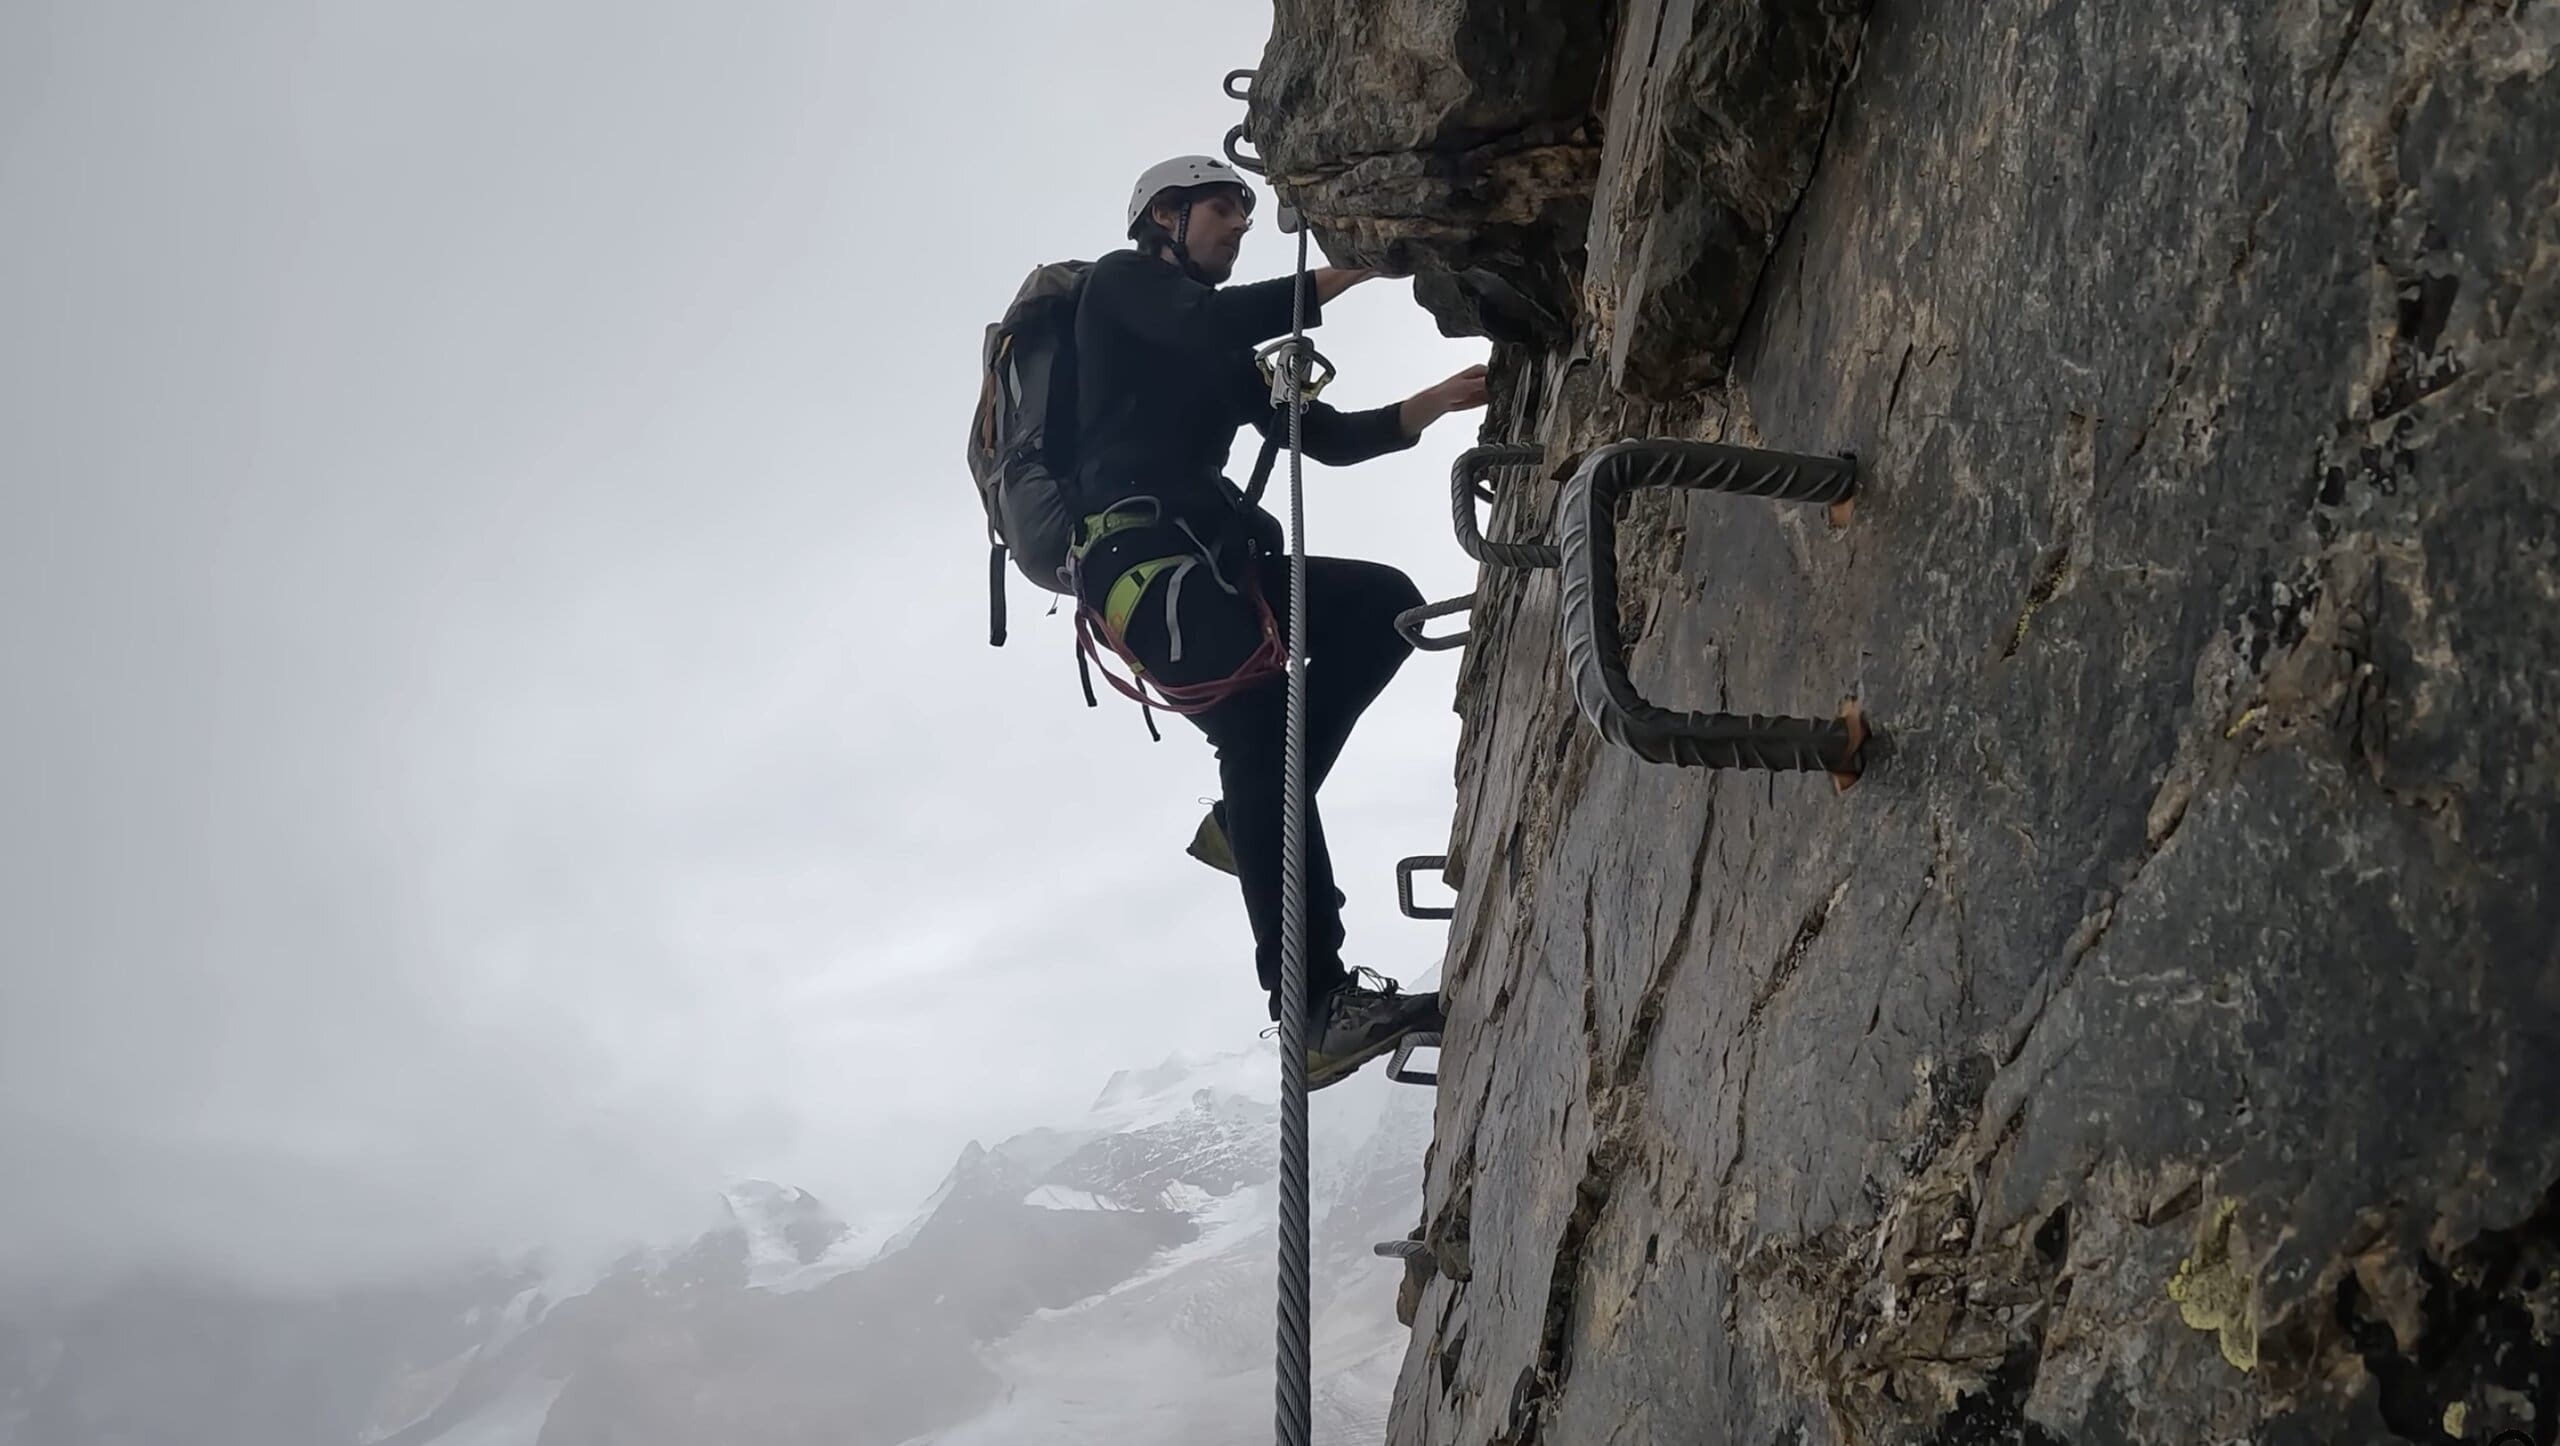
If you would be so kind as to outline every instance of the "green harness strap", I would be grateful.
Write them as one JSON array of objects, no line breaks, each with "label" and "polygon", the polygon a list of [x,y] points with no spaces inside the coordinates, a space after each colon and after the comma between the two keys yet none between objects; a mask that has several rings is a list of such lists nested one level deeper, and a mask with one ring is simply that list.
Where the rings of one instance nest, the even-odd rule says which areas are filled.
[{"label": "green harness strap", "polygon": [[1160,574],[1190,559],[1188,554],[1176,554],[1147,560],[1135,565],[1123,573],[1107,592],[1103,612],[1106,623],[1114,634],[1125,636],[1127,624],[1148,588]]},{"label": "green harness strap", "polygon": [[[1105,623],[1113,636],[1125,636],[1127,624],[1151,584],[1159,575],[1196,555],[1189,552],[1178,552],[1141,561],[1123,570],[1106,592],[1102,612]],[[1109,536],[1119,532],[1155,524],[1156,519],[1120,511],[1119,503],[1101,512],[1087,515],[1083,520],[1084,539],[1069,549],[1079,560]],[[1133,671],[1143,671],[1133,658],[1128,661]]]}]

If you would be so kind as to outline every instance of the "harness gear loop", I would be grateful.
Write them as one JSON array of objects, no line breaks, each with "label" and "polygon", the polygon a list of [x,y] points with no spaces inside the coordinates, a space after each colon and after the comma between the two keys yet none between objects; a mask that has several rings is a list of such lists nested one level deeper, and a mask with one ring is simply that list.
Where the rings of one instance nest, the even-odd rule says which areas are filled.
[{"label": "harness gear loop", "polygon": [[[1091,672],[1098,669],[1113,689],[1142,706],[1193,717],[1284,672],[1288,655],[1277,622],[1256,579],[1255,560],[1246,558],[1241,585],[1228,580],[1218,558],[1219,548],[1207,544],[1180,518],[1169,522],[1188,545],[1123,567],[1111,582],[1099,609],[1090,600],[1084,577],[1085,559],[1105,540],[1123,533],[1167,526],[1161,501],[1149,495],[1122,499],[1083,520],[1080,539],[1068,549],[1071,590],[1077,601],[1075,620],[1079,669],[1089,706],[1099,706],[1091,686]],[[1231,595],[1249,598],[1257,613],[1261,637],[1255,649],[1230,675],[1193,684],[1176,684],[1151,678],[1126,640],[1126,625],[1157,576],[1172,573],[1166,592],[1167,627],[1174,660],[1182,651],[1178,607],[1181,590],[1190,572],[1204,565],[1216,585]],[[1100,655],[1104,644],[1126,664],[1131,676],[1125,679],[1111,671]]]}]

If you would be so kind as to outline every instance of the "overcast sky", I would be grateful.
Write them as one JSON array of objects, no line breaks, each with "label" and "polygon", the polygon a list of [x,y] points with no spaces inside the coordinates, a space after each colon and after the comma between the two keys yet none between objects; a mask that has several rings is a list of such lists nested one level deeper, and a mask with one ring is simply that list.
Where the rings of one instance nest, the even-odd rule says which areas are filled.
[{"label": "overcast sky", "polygon": [[[1065,617],[1017,578],[1011,644],[986,646],[982,526],[962,458],[981,333],[1033,263],[1109,250],[1135,172],[1165,154],[1212,149],[1241,111],[1218,82],[1261,56],[1269,5],[1001,0],[891,8],[817,0],[441,0],[435,4],[21,0],[0,9],[0,1160],[0,1265],[180,1257],[302,1282],[484,1248],[688,1229],[724,1180],[755,1173],[803,1183],[857,1216],[912,1209],[962,1145],[1079,1109],[1114,1068],[1252,1044],[1265,1023],[1234,883],[1181,853],[1216,778],[1208,747],[1178,719],[1151,745],[1132,705],[1083,706]],[[1390,863],[1447,837],[1456,654],[1418,654],[1355,740],[1325,796],[1359,961],[1409,980],[1438,962],[1440,930],[1395,915]],[[1313,546],[1396,562],[1436,598],[1473,586],[1444,521],[1444,470],[1478,420],[1461,416],[1399,458],[1310,474]],[[1345,406],[1391,401],[1485,356],[1481,342],[1442,339],[1401,282],[1352,292],[1322,334]],[[1239,280],[1285,271],[1293,242],[1268,223],[1252,236]]]}]

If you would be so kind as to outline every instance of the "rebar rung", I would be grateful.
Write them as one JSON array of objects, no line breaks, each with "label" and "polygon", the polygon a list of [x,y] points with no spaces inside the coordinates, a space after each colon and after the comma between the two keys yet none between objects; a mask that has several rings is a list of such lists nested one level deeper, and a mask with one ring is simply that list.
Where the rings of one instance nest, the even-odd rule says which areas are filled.
[{"label": "rebar rung", "polygon": [[1847,717],[1826,719],[1670,710],[1646,701],[1626,674],[1619,630],[1615,506],[1626,493],[1642,487],[1676,487],[1799,502],[1838,503],[1856,490],[1855,459],[1765,451],[1709,442],[1654,440],[1614,442],[1593,452],[1566,483],[1558,508],[1564,646],[1577,706],[1606,740],[1649,761],[1684,766],[1854,773],[1861,734]]},{"label": "rebar rung", "polygon": [[1412,1069],[1408,1066],[1412,1055],[1419,1049],[1439,1049],[1442,1035],[1434,1032],[1406,1034],[1398,1043],[1390,1060],[1387,1073],[1390,1079],[1398,1083],[1437,1087],[1438,1075],[1436,1070],[1426,1071]]},{"label": "rebar rung", "polygon": [[1451,472],[1452,523],[1461,548],[1474,560],[1493,566],[1520,569],[1549,569],[1559,565],[1559,549],[1552,544],[1527,542],[1493,542],[1485,536],[1476,518],[1476,500],[1493,497],[1484,475],[1496,469],[1532,466],[1544,460],[1543,448],[1523,445],[1483,445],[1464,450],[1453,462]]},{"label": "rebar rung", "polygon": [[1467,610],[1476,601],[1473,592],[1462,596],[1406,610],[1395,618],[1395,628],[1415,648],[1425,651],[1440,651],[1464,647],[1471,639],[1471,629],[1440,637],[1430,637],[1423,634],[1422,627],[1426,621]]},{"label": "rebar rung", "polygon": [[1413,856],[1399,860],[1395,869],[1397,893],[1400,910],[1407,917],[1422,920],[1445,920],[1454,918],[1454,907],[1418,905],[1414,895],[1414,876],[1422,869],[1445,871],[1447,860],[1445,856]]},{"label": "rebar rung", "polygon": [[1266,175],[1266,168],[1260,159],[1246,156],[1240,148],[1248,139],[1247,125],[1240,122],[1230,128],[1224,137],[1223,148],[1226,159],[1237,169],[1259,176]]}]

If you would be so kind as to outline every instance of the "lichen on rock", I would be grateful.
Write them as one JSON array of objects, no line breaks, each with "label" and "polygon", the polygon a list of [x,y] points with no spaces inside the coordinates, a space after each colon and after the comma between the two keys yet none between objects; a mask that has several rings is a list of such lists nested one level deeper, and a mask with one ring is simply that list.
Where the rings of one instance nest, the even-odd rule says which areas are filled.
[{"label": "lichen on rock", "polygon": [[2193,1329],[2216,1333],[2224,1359],[2243,1372],[2258,1364],[2258,1340],[2253,1283],[2233,1234],[2238,1200],[2219,1201],[2194,1254],[2181,1262],[2167,1287],[2168,1297],[2178,1305],[2182,1319]]}]

